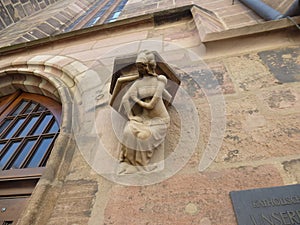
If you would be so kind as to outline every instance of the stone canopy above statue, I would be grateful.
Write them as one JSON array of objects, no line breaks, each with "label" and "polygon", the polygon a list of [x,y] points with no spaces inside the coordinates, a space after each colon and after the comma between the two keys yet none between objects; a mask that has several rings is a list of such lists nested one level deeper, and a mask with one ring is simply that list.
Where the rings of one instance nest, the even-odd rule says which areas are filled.
[{"label": "stone canopy above statue", "polygon": [[[114,66],[110,89],[110,94],[112,94],[110,102],[111,106],[118,111],[120,104],[120,99],[122,98],[116,96],[122,96],[135,80],[139,78],[138,72],[136,66],[136,60],[138,54],[131,54],[133,55],[128,55],[116,58],[114,62]],[[162,58],[156,51],[151,52],[154,54],[156,63],[155,73],[159,75],[164,75],[168,80],[166,87],[166,89],[171,95],[171,99],[168,100],[164,99],[165,103],[168,104],[172,103],[173,100],[180,84],[180,81],[173,70]]]}]

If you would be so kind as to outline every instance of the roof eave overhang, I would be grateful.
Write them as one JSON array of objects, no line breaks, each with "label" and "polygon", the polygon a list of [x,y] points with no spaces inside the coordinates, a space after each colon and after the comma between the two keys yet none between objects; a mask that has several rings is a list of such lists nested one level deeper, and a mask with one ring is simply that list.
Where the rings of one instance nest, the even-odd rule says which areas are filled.
[{"label": "roof eave overhang", "polygon": [[[92,35],[99,32],[106,32],[127,26],[134,26],[141,23],[159,25],[163,23],[174,22],[174,18],[190,17],[194,19],[197,24],[198,22],[195,17],[194,9],[195,7],[207,14],[206,10],[198,6],[194,5],[188,5],[186,6],[170,9],[139,16],[127,18],[110,23],[97,25],[92,27],[82,29],[43,38],[14,45],[6,46],[0,48],[0,56],[6,55],[27,49],[54,43],[58,41],[70,40],[71,39],[83,37],[86,35]],[[259,33],[260,33],[283,29],[295,26],[289,19],[285,18],[284,19],[269,21],[239,28],[232,29],[216,30],[218,31],[211,30],[203,34],[197,25],[200,38],[203,43],[227,39]],[[293,18],[296,23],[300,24],[300,16]],[[215,25],[216,19],[214,14],[211,19]]]}]

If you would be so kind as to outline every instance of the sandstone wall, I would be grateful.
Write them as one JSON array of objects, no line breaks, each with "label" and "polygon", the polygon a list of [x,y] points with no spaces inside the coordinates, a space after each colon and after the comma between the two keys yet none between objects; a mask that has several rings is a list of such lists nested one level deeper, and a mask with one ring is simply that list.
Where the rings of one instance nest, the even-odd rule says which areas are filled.
[{"label": "sandstone wall", "polygon": [[[115,27],[98,30],[68,39],[57,40],[25,49],[13,54],[7,53],[0,58],[0,67],[2,76],[9,76],[10,71],[17,71],[43,77],[50,82],[61,81],[56,86],[64,109],[62,131],[63,139],[58,139],[48,163],[46,172],[37,187],[19,225],[96,224],[164,224],[236,225],[236,221],[229,195],[230,191],[292,184],[299,183],[299,170],[300,160],[299,147],[300,127],[299,112],[300,106],[299,39],[294,28],[238,38],[201,43],[196,24],[190,16],[184,16],[175,22],[156,22],[151,19]],[[97,144],[91,135],[79,140],[74,138],[76,121],[80,114],[74,114],[74,110],[85,107],[85,94],[90,90],[95,90],[94,95],[88,95],[88,100],[95,103],[94,108],[87,108],[83,117],[88,117],[94,109],[97,132],[96,139],[101,140],[106,149],[114,156],[117,147],[110,119],[109,96],[108,92],[115,57],[136,53],[143,49],[156,50],[178,73],[182,80],[182,86],[194,104],[199,118],[199,133],[194,153],[180,171],[160,182],[145,186],[126,186],[103,177],[96,169],[103,156],[91,151],[97,148]],[[226,111],[220,111],[220,116],[225,116],[226,132],[216,137],[223,140],[216,157],[206,170],[199,171],[199,164],[207,146],[212,128],[212,102],[218,90],[223,94]],[[171,154],[178,141],[179,133],[182,127],[179,120],[173,120],[167,139],[168,148],[167,152]],[[36,93],[44,84],[34,80],[25,80],[23,85],[37,87]],[[78,126],[83,129],[92,130],[88,120]],[[95,87],[96,80],[101,80],[101,85]],[[184,107],[189,108],[184,101],[179,103]],[[170,114],[176,118],[176,113],[170,109]],[[265,42],[268,37],[272,37],[272,42]],[[211,85],[212,80],[217,81],[217,85]],[[79,103],[73,108],[73,102]],[[190,141],[187,134],[185,141]]]},{"label": "sandstone wall", "polygon": [[59,0],[14,0],[10,1],[6,0],[7,1],[1,1],[0,6],[0,30],[1,30],[25,17],[29,16],[38,11],[45,8],[50,5],[57,2]]}]

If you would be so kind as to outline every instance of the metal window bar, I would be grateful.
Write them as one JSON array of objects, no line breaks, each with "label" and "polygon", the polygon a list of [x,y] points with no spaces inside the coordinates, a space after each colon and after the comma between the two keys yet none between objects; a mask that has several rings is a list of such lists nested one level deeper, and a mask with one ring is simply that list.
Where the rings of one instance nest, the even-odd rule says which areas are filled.
[{"label": "metal window bar", "polygon": [[128,1],[129,0],[122,0],[114,10],[105,21],[104,23],[114,22],[119,16],[121,13],[123,9]]},{"label": "metal window bar", "polygon": [[103,3],[103,0],[100,0],[82,15],[78,18],[71,24],[65,29],[65,32],[67,32],[71,31],[82,21],[94,10],[98,7]]},{"label": "metal window bar", "polygon": [[90,27],[96,24],[105,13],[114,3],[114,1],[109,1],[92,17],[83,27],[85,28]]},{"label": "metal window bar", "polygon": [[[59,132],[59,126],[53,114],[46,108],[35,102],[21,100],[8,116],[1,121],[0,126],[0,133],[2,137],[0,137],[0,170],[15,169],[19,169],[29,167],[35,167],[45,166],[47,160],[49,156],[55,139]],[[40,148],[42,144],[43,149]]]}]

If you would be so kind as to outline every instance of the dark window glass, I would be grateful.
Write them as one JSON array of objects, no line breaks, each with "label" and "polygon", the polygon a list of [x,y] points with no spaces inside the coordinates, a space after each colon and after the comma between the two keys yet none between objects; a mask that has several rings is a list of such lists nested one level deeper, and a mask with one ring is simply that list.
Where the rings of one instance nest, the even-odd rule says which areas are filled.
[{"label": "dark window glass", "polygon": [[22,137],[26,136],[33,127],[37,121],[39,117],[40,116],[34,116],[31,118],[30,119],[27,124],[23,129],[21,133],[17,136]]},{"label": "dark window glass", "polygon": [[6,143],[0,143],[0,155],[2,151],[2,150],[4,147]]},{"label": "dark window glass", "polygon": [[45,109],[45,107],[41,106],[39,106],[36,111],[39,112],[46,110]]},{"label": "dark window glass", "polygon": [[37,105],[37,103],[32,102],[28,107],[23,114],[27,114],[33,111],[33,110]]},{"label": "dark window glass", "polygon": [[52,146],[52,144],[59,131],[59,125],[52,113],[53,111],[56,115],[60,115],[60,105],[51,99],[41,96],[25,93],[15,93],[13,100],[9,103],[7,108],[2,114],[6,116],[0,122],[0,170],[19,169],[45,166]]},{"label": "dark window glass", "polygon": [[2,124],[0,127],[0,135],[4,130],[9,124],[12,120],[13,119],[6,119]]},{"label": "dark window glass", "polygon": [[112,22],[113,22],[118,18],[122,11],[128,0],[122,0],[122,2],[121,0],[116,8],[115,6],[115,8],[109,16],[105,21],[105,23]]},{"label": "dark window glass", "polygon": [[49,133],[57,133],[59,130],[59,126],[57,122],[55,120],[54,122],[51,126],[48,132]]},{"label": "dark window glass", "polygon": [[8,139],[12,137],[20,127],[23,123],[25,120],[25,118],[20,118],[16,120],[14,124],[10,129],[6,135],[5,134],[4,138]]},{"label": "dark window glass", "polygon": [[44,130],[49,123],[50,121],[53,117],[51,114],[47,114],[49,115],[46,115],[40,123],[39,125],[34,132],[33,135],[40,134],[42,134]]},{"label": "dark window glass", "polygon": [[21,168],[21,166],[23,162],[27,157],[30,151],[33,147],[36,142],[36,139],[32,140],[28,140],[22,149],[19,154],[16,158],[12,164],[8,169],[13,168],[13,169],[17,169]]},{"label": "dark window glass", "polygon": [[7,163],[12,156],[14,154],[20,143],[20,141],[16,142],[14,142],[9,145],[6,151],[2,157],[1,156],[0,164],[0,168],[3,169],[3,168]]},{"label": "dark window glass", "polygon": [[38,167],[46,153],[53,139],[53,137],[46,137],[48,138],[44,138],[39,145],[34,154],[30,160],[27,166],[26,166],[27,168]]},{"label": "dark window glass", "polygon": [[28,101],[22,101],[19,105],[13,112],[11,115],[15,116],[21,113],[22,111],[28,103]]}]

